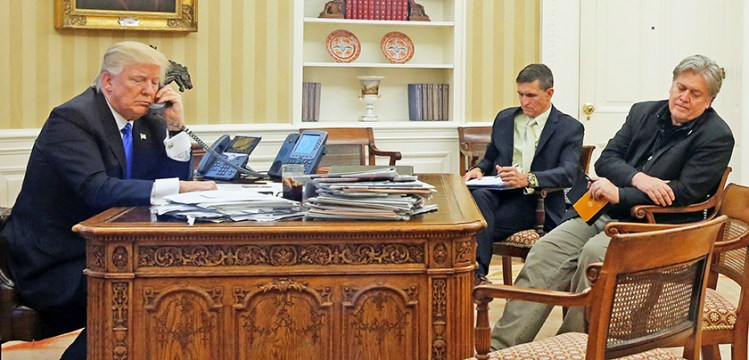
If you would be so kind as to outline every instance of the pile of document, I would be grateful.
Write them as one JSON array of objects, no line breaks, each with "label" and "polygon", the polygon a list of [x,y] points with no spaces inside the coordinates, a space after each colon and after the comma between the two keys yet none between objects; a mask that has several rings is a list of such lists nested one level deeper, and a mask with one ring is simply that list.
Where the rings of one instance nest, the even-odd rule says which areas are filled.
[{"label": "pile of document", "polygon": [[224,186],[217,190],[183,193],[164,197],[166,203],[152,207],[152,212],[160,216],[169,216],[185,220],[191,225],[196,221],[212,222],[239,221],[249,220],[256,221],[273,221],[304,216],[304,210],[299,202],[285,199],[277,196],[281,188],[275,189],[271,186],[261,187],[244,186],[230,187]]},{"label": "pile of document", "polygon": [[336,174],[312,175],[305,191],[314,191],[314,194],[306,194],[307,199],[304,203],[308,218],[317,219],[362,220],[408,220],[411,216],[437,210],[437,204],[426,204],[426,200],[436,191],[432,185],[419,181],[417,177],[412,175],[399,175],[394,168]]}]

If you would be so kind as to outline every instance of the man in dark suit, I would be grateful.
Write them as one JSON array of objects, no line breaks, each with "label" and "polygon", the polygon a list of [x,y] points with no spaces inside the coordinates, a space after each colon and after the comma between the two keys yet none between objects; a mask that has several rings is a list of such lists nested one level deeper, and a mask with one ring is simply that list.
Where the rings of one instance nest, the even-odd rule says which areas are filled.
[{"label": "man in dark suit", "polygon": [[[476,270],[476,284],[487,283],[486,277],[491,259],[493,241],[502,240],[516,232],[534,227],[536,198],[530,195],[536,187],[572,187],[580,176],[579,161],[584,130],[583,126],[575,119],[557,110],[550,102],[554,93],[552,71],[544,64],[530,64],[519,72],[516,81],[521,106],[505,109],[496,116],[493,126],[491,140],[481,161],[464,175],[465,180],[487,176],[499,176],[510,190],[476,189],[471,192],[488,226],[477,235],[477,259],[480,267]],[[545,201],[546,221],[544,228],[549,231],[559,223],[566,208],[563,192],[549,194]]]},{"label": "man in dark suit", "polygon": [[[722,82],[721,68],[712,60],[702,55],[694,55],[684,59],[675,67],[668,100],[637,103],[633,105],[623,126],[610,141],[595,164],[596,174],[601,177],[590,182],[589,191],[593,198],[607,200],[611,205],[610,209],[591,225],[582,220],[572,208],[565,214],[565,221],[534,245],[515,283],[519,287],[564,290],[582,291],[591,285],[584,272],[588,264],[603,261],[610,238],[603,231],[606,224],[614,220],[633,221],[629,211],[632,206],[640,204],[653,204],[661,206],[684,206],[704,200],[714,192],[729,162],[735,141],[729,127],[711,106],[720,89]],[[492,348],[500,349],[533,340],[551,311],[552,306],[522,301],[508,301],[501,320],[493,327]],[[569,308],[559,332],[584,332],[584,308]],[[667,220],[687,222],[701,219],[701,214],[691,214]]]},{"label": "man in dark suit", "polygon": [[[159,87],[170,64],[164,55],[144,44],[136,42],[122,42],[114,45],[106,52],[96,84],[71,100],[53,109],[33,146],[22,187],[2,236],[7,237],[10,247],[9,266],[24,303],[59,319],[60,323],[72,322],[79,327],[85,326],[87,283],[82,273],[85,263],[85,240],[71,230],[73,225],[109,208],[119,206],[147,206],[156,202],[163,196],[180,192],[215,189],[215,183],[189,181],[191,169],[189,136],[179,131],[184,127],[182,99],[171,87]],[[86,331],[84,330],[62,357],[65,359],[86,359]],[[169,102],[162,119],[148,115],[149,104]]]}]

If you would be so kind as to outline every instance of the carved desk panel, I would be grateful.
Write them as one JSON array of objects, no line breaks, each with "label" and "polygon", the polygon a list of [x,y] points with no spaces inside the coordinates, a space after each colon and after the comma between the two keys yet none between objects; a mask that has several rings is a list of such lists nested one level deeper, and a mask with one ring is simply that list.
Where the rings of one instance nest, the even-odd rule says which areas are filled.
[{"label": "carved desk panel", "polygon": [[402,222],[289,221],[273,223],[236,223],[188,225],[182,222],[156,221],[146,208],[113,208],[74,227],[87,239],[87,274],[89,278],[88,331],[88,359],[381,359],[463,359],[473,355],[473,309],[471,297],[475,251],[475,234],[486,225],[459,176],[428,174],[420,177],[439,189],[430,201],[439,205],[439,211]]}]

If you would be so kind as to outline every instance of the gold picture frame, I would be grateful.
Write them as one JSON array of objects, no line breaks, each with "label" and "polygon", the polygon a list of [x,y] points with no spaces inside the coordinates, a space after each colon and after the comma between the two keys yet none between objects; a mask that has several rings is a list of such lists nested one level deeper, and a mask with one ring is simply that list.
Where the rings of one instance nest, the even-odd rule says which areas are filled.
[{"label": "gold picture frame", "polygon": [[197,0],[54,0],[55,6],[55,29],[90,29],[168,31],[197,32]]}]

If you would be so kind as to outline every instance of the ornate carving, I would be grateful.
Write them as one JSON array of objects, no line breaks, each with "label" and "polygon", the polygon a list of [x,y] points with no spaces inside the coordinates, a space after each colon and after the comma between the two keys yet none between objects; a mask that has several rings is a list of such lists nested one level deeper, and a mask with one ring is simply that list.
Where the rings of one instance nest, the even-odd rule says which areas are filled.
[{"label": "ornate carving", "polygon": [[128,253],[127,249],[123,246],[117,246],[114,250],[112,254],[112,263],[116,266],[118,270],[123,270],[128,264]]},{"label": "ornate carving", "polygon": [[435,340],[433,344],[432,355],[432,359],[435,360],[446,360],[447,358],[447,345],[445,341],[444,341],[442,337],[439,337],[439,338]]},{"label": "ornate carving", "polygon": [[458,263],[466,262],[470,262],[474,261],[473,258],[473,244],[476,240],[468,240],[466,241],[462,241],[457,243],[457,251],[455,257],[455,262]]},{"label": "ornate carving", "polygon": [[112,284],[113,294],[112,314],[113,328],[115,336],[115,342],[112,355],[113,359],[118,360],[124,360],[128,358],[128,347],[127,343],[129,303],[128,299],[129,287],[129,283],[125,282],[116,282]]},{"label": "ornate carving", "polygon": [[74,0],[65,0],[63,6],[63,13],[65,14],[64,19],[64,25],[86,25],[87,21],[86,16],[75,15],[71,15],[73,10],[72,1]]},{"label": "ornate carving", "polygon": [[447,260],[448,254],[448,250],[445,244],[441,242],[434,247],[433,255],[435,262],[439,265],[444,265],[445,261]]},{"label": "ornate carving", "polygon": [[113,328],[128,328],[128,292],[129,284],[125,282],[117,282],[112,284],[113,292],[113,303],[112,307],[113,319]]},{"label": "ornate carving", "polygon": [[201,267],[266,265],[277,266],[316,265],[355,265],[424,263],[424,247],[420,245],[401,243],[387,243],[385,244],[357,244],[347,245],[325,244],[299,245],[270,245],[266,246],[248,245],[174,246],[138,246],[138,267],[172,267],[195,266]]},{"label": "ornate carving", "polygon": [[154,335],[156,340],[147,343],[149,353],[155,358],[207,358],[207,354],[217,350],[216,330],[221,328],[220,318],[217,314],[222,307],[223,287],[217,287],[210,289],[189,285],[185,282],[159,290],[146,286],[143,291],[144,299],[144,308],[148,313],[146,329]]},{"label": "ornate carving", "polygon": [[89,269],[102,271],[105,270],[105,247],[101,245],[92,245],[88,247],[87,258],[87,265]]},{"label": "ornate carving", "polygon": [[434,335],[432,346],[432,359],[446,359],[447,343],[445,340],[444,334],[447,317],[447,280],[442,278],[435,278],[432,282],[432,316]]},{"label": "ornate carving", "polygon": [[[353,314],[351,325],[355,331],[355,337],[360,344],[365,333],[374,333],[379,346],[382,346],[386,335],[394,331],[400,343],[403,341],[404,334],[404,330],[408,325],[408,312],[400,307],[398,301],[389,294],[383,291],[376,291],[374,295],[367,298],[357,307]],[[372,316],[372,304],[379,313],[389,313],[395,318],[381,318]],[[386,304],[390,309],[386,310]]]},{"label": "ornate carving", "polygon": [[445,321],[446,309],[446,290],[447,284],[445,279],[433,279],[433,289],[432,293],[433,299],[433,321]]},{"label": "ornate carving", "polygon": [[237,311],[249,310],[239,318],[243,321],[240,326],[246,332],[247,346],[253,346],[256,350],[273,345],[279,339],[288,339],[287,341],[301,341],[296,339],[308,339],[310,345],[314,345],[316,349],[324,349],[326,346],[320,342],[323,335],[330,331],[330,318],[327,309],[333,304],[328,301],[331,291],[330,287],[323,287],[320,294],[309,288],[307,283],[299,283],[287,278],[279,278],[270,283],[260,285],[253,295],[239,287],[234,287],[235,300],[238,304],[234,306]]},{"label": "ornate carving", "polygon": [[183,4],[182,7],[182,19],[167,19],[167,26],[171,28],[175,28],[192,31],[197,31],[197,22],[194,18],[194,12],[193,7],[189,5]]}]

